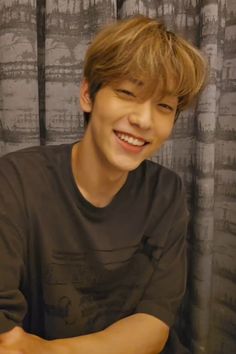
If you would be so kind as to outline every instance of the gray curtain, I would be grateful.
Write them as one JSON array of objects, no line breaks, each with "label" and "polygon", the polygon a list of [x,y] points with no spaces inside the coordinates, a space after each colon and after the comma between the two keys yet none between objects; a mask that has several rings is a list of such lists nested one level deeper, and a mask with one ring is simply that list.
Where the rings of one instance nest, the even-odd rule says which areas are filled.
[{"label": "gray curtain", "polygon": [[209,81],[196,106],[180,116],[171,138],[153,159],[177,171],[182,177],[186,186],[191,218],[188,235],[189,245],[189,263],[190,267],[187,293],[177,325],[181,337],[194,354],[236,354],[236,236],[236,116],[236,0],[230,0],[119,0],[0,0],[0,155],[28,146],[43,144],[56,144],[73,141],[81,138],[84,131],[83,116],[79,110],[78,91],[82,76],[83,58],[87,47],[96,32],[105,24],[137,14],[142,14],[159,19],[171,29],[181,34],[201,49],[207,58],[210,66]]}]

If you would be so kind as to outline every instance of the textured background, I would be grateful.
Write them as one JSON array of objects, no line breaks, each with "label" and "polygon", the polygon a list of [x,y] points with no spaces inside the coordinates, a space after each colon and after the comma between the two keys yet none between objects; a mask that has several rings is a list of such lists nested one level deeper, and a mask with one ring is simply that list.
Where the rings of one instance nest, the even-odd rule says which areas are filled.
[{"label": "textured background", "polygon": [[182,177],[186,185],[191,216],[189,232],[189,259],[190,267],[188,289],[178,326],[183,338],[194,354],[236,354],[236,348],[236,212],[236,4],[236,0],[122,0],[39,0],[0,0],[0,155],[28,146],[43,144],[55,144],[74,141],[82,137],[84,130],[83,116],[79,108],[78,93],[82,75],[83,58],[87,47],[94,35],[101,27],[118,19],[140,14],[159,19],[166,24],[168,28],[181,34],[200,48],[208,59],[210,67],[209,83],[201,96],[197,105],[180,116],[171,138],[153,159],[177,171]]}]

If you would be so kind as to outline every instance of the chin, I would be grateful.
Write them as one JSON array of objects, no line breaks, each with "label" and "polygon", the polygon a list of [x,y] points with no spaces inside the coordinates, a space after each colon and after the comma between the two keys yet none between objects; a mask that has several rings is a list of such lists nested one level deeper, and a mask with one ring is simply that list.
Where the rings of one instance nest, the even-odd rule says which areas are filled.
[{"label": "chin", "polygon": [[114,165],[121,171],[125,172],[129,172],[136,169],[143,161],[143,160],[139,161],[135,161],[137,162],[131,161],[133,162],[126,161],[128,162],[122,161],[119,163],[117,160],[116,163]]}]

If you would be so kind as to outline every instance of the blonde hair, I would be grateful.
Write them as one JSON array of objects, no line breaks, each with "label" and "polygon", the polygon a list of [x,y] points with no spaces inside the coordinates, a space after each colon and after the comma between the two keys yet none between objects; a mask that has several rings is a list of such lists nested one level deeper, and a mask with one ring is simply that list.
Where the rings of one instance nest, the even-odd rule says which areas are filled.
[{"label": "blonde hair", "polygon": [[86,54],[84,68],[84,76],[88,81],[90,89],[90,94],[92,101],[97,91],[103,86],[124,80],[130,80],[142,83],[140,92],[142,99],[146,99],[150,97],[164,95],[168,93],[175,95],[179,98],[178,111],[180,111],[187,107],[199,93],[203,87],[206,80],[207,65],[205,60],[198,49],[179,36],[171,32],[166,30],[165,26],[156,20],[142,16],[139,16],[123,20],[108,26],[98,33],[94,40],[88,49]]}]

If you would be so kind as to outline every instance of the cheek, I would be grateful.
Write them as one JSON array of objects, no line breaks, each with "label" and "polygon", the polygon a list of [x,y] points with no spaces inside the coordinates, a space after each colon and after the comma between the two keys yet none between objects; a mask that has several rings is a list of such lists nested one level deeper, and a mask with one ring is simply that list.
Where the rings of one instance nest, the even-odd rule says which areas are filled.
[{"label": "cheek", "polygon": [[166,140],[170,135],[173,129],[173,122],[167,121],[162,122],[156,123],[155,127],[156,135],[159,140]]},{"label": "cheek", "polygon": [[108,100],[103,100],[105,101],[100,101],[99,104],[96,105],[94,112],[95,113],[98,118],[99,116],[100,121],[104,123],[107,122],[112,122],[112,121],[119,113],[119,107],[117,107],[117,105],[112,102]]},{"label": "cheek", "polygon": [[104,119],[110,119],[110,121],[114,120],[117,118],[122,117],[128,114],[128,112],[132,111],[132,108],[130,102],[122,102],[116,97],[112,93],[104,91],[99,96],[96,102],[94,107],[96,111],[99,115],[104,117]]}]

